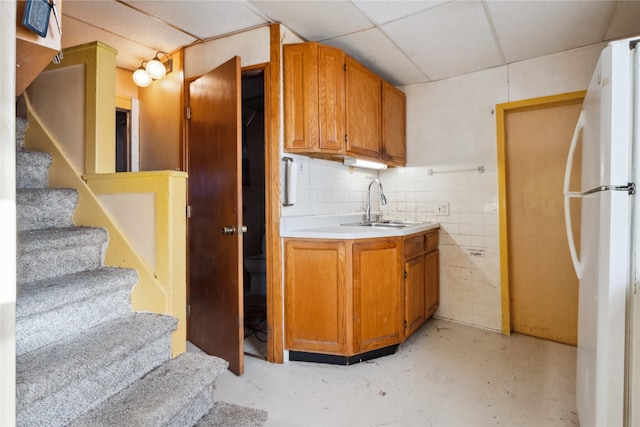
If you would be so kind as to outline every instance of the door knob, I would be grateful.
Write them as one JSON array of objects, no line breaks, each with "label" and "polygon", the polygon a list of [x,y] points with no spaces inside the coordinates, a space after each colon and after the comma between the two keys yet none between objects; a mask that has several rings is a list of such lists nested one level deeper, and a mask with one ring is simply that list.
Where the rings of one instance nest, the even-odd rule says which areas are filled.
[{"label": "door knob", "polygon": [[222,233],[225,235],[232,235],[235,233],[236,229],[234,226],[224,226],[226,227],[222,227]]},{"label": "door knob", "polygon": [[246,233],[248,230],[247,226],[243,225],[244,226],[240,226],[239,231],[239,233]]}]

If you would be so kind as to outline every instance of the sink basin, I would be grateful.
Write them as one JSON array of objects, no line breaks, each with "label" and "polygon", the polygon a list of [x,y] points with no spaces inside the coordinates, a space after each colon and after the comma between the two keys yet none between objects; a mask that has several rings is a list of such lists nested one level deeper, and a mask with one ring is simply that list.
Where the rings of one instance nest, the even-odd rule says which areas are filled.
[{"label": "sink basin", "polygon": [[346,226],[357,226],[378,227],[401,228],[415,226],[423,224],[422,222],[411,221],[401,220],[381,220],[383,221],[367,222],[363,222],[340,224]]}]

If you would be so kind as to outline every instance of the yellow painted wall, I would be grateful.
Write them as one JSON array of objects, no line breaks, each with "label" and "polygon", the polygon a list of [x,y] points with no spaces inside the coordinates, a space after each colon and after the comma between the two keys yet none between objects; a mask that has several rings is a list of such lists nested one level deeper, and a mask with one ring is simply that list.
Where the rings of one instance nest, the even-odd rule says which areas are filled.
[{"label": "yellow painted wall", "polygon": [[166,170],[180,170],[182,166],[182,99],[183,95],[182,82],[182,50],[171,54],[173,65],[173,71],[160,80],[155,81],[148,87],[138,89],[140,104],[140,171]]}]

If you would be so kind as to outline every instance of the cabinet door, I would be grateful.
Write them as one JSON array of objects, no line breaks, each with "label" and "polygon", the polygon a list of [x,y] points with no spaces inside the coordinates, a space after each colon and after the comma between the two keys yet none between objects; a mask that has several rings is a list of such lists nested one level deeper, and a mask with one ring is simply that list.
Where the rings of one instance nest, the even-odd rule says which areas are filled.
[{"label": "cabinet door", "polygon": [[318,85],[317,62],[317,45],[312,43],[285,45],[283,49],[283,77],[285,136],[284,149],[293,152],[310,152],[317,149],[318,139]]},{"label": "cabinet door", "polygon": [[401,339],[403,321],[402,304],[402,261],[401,238],[393,238],[353,244],[353,313],[354,335],[354,352],[358,353],[381,348],[399,343]]},{"label": "cabinet door", "polygon": [[344,354],[346,345],[345,262],[345,241],[314,241],[294,239],[285,239],[285,346],[289,350],[336,354]]},{"label": "cabinet door", "polygon": [[391,163],[402,166],[406,165],[406,99],[405,94],[385,81],[382,81],[382,149],[383,159]]},{"label": "cabinet door", "polygon": [[346,61],[347,66],[346,81],[346,118],[347,140],[347,154],[359,155],[375,159],[381,158],[381,139],[380,135],[381,127],[380,119],[381,115],[381,78],[353,59],[347,56]]},{"label": "cabinet door", "polygon": [[340,49],[318,45],[318,97],[319,149],[323,152],[344,152],[345,126],[345,54]]},{"label": "cabinet door", "polygon": [[425,257],[421,255],[405,262],[404,311],[404,328],[405,338],[413,333],[421,326],[425,319],[425,272]]},{"label": "cabinet door", "polygon": [[437,309],[439,304],[439,250],[435,250],[425,255],[425,320],[434,314]]}]

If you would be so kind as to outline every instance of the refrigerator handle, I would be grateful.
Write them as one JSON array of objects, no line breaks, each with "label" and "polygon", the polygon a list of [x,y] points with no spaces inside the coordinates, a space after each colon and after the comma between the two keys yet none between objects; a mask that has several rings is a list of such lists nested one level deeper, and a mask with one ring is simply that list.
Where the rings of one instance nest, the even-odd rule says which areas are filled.
[{"label": "refrigerator handle", "polygon": [[575,244],[572,227],[570,208],[570,199],[573,197],[582,197],[582,192],[570,192],[569,187],[574,155],[579,136],[583,128],[584,120],[584,112],[582,111],[579,116],[572,139],[565,168],[563,194],[564,192],[564,211],[566,231],[570,252],[576,276],[580,279],[582,272],[582,266],[577,254]]}]

